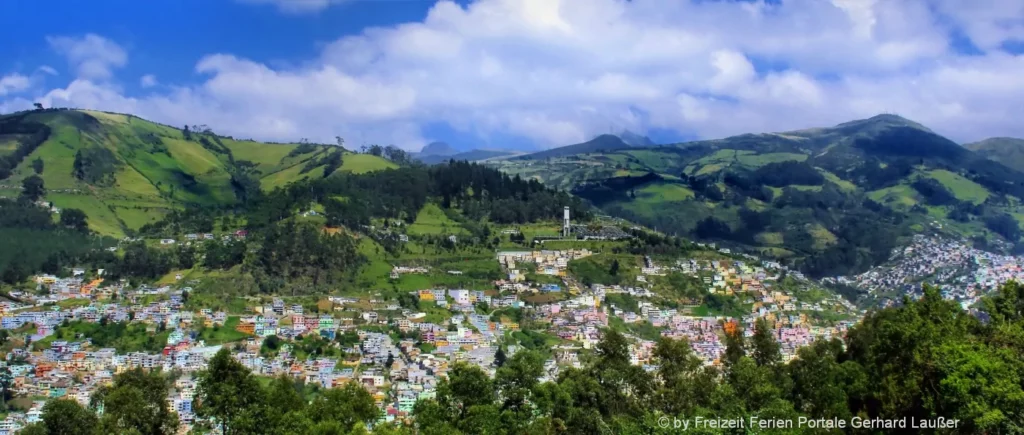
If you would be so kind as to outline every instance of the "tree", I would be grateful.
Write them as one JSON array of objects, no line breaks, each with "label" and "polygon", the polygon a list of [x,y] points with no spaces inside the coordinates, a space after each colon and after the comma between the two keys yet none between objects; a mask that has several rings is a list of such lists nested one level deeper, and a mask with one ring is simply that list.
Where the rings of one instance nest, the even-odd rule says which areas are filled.
[{"label": "tree", "polygon": [[82,210],[73,208],[62,209],[60,216],[60,225],[80,232],[87,232],[88,230],[87,216]]},{"label": "tree", "polygon": [[758,318],[755,324],[755,330],[752,339],[752,355],[758,366],[774,365],[781,361],[781,347],[773,335],[773,330],[764,318]]},{"label": "tree", "polygon": [[394,362],[394,357],[389,351],[385,364],[385,369],[389,369],[393,366]]},{"label": "tree", "polygon": [[83,407],[73,400],[63,399],[49,400],[42,410],[43,427],[49,435],[90,435],[96,432],[98,424],[98,418],[93,412]]},{"label": "tree", "polygon": [[727,330],[725,335],[726,349],[723,357],[724,359],[724,366],[728,369],[738,362],[743,357],[746,355],[743,337],[743,333],[741,328],[736,328],[731,331]]},{"label": "tree", "polygon": [[33,104],[36,110],[43,110],[43,106],[41,103],[37,102]]},{"label": "tree", "polygon": [[515,420],[525,424],[532,414],[532,409],[529,405],[532,401],[534,391],[538,383],[538,379],[543,373],[544,358],[534,350],[523,350],[515,353],[511,359],[497,369],[494,381],[495,387],[503,401],[500,406],[501,410],[510,412],[516,416]]},{"label": "tree", "polygon": [[37,175],[41,175],[43,173],[44,167],[44,162],[41,158],[37,157],[37,158],[33,160],[32,165],[34,171]]},{"label": "tree", "polygon": [[256,428],[262,426],[258,420],[263,414],[263,399],[260,386],[249,370],[231,356],[226,348],[220,350],[209,362],[206,370],[199,373],[196,398],[198,403],[196,411],[198,416],[215,419],[215,424],[219,425],[225,435],[246,432],[245,428]]},{"label": "tree", "polygon": [[37,175],[33,175],[23,180],[22,185],[23,189],[22,196],[32,202],[36,201],[45,195],[45,189],[43,179]]},{"label": "tree", "polygon": [[610,267],[609,274],[613,276],[617,276],[620,268],[620,263],[619,265],[618,259],[613,259],[613,260]]},{"label": "tree", "polygon": [[499,368],[503,366],[506,360],[506,355],[503,348],[499,347],[495,354],[494,359],[494,365]]},{"label": "tree", "polygon": [[176,415],[169,408],[167,398],[169,391],[167,381],[161,374],[154,372],[144,372],[140,367],[120,374],[115,377],[113,387],[103,388],[92,398],[95,405],[102,404],[104,412],[100,424],[104,433],[114,433],[135,432],[147,435],[173,434],[177,430],[178,423]]},{"label": "tree", "polygon": [[370,423],[378,419],[379,413],[372,396],[364,387],[354,382],[350,382],[339,388],[328,389],[311,403],[308,412],[310,419],[316,424],[321,424],[327,422],[335,422],[343,428],[352,428],[357,422]]}]

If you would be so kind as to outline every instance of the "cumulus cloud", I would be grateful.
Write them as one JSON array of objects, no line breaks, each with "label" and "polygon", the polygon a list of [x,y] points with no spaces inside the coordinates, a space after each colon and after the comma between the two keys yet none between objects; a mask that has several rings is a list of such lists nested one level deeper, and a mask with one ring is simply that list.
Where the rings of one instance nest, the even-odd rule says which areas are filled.
[{"label": "cumulus cloud", "polygon": [[4,96],[10,94],[18,93],[29,88],[30,84],[30,79],[26,76],[14,73],[6,76],[0,77],[0,96]]},{"label": "cumulus cloud", "polygon": [[[229,54],[211,54],[199,59],[194,70],[204,78],[198,85],[165,86],[166,91],[141,97],[125,96],[101,74],[82,74],[84,59],[101,59],[106,72],[127,62],[123,49],[93,34],[74,45],[115,47],[121,56],[68,55],[80,77],[68,86],[42,95],[51,104],[127,111],[170,124],[205,123],[226,134],[276,140],[312,139],[328,142],[337,134],[351,143],[391,143],[414,150],[435,138],[424,137],[423,126],[440,122],[481,138],[480,147],[503,145],[486,141],[502,135],[524,136],[543,148],[587,140],[612,126],[641,132],[653,128],[672,129],[685,136],[710,137],[831,125],[888,111],[914,119],[960,142],[991,136],[1024,136],[1024,126],[1013,117],[1024,108],[1024,56],[1003,51],[1003,44],[1020,39],[1024,16],[1019,0],[979,0],[982,11],[967,10],[954,0],[788,0],[781,3],[631,0],[479,0],[465,7],[446,0],[435,4],[423,21],[366,30],[325,44],[318,57],[293,68],[280,68]],[[274,4],[311,11],[328,6],[329,0],[273,1]],[[982,54],[960,54],[953,48],[953,32],[967,37]],[[65,54],[108,50],[72,50],[54,43]]]},{"label": "cumulus cloud", "polygon": [[98,35],[88,34],[83,37],[51,36],[46,39],[51,47],[66,57],[69,63],[76,71],[77,76],[84,79],[101,80],[110,78],[113,74],[113,69],[122,67],[128,62],[127,53],[116,43]]}]

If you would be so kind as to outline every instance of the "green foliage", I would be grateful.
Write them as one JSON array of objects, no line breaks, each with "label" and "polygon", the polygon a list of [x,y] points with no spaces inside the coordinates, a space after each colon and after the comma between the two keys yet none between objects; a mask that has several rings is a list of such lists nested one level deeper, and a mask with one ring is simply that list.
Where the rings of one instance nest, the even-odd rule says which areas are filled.
[{"label": "green foliage", "polygon": [[323,391],[308,406],[303,396],[304,386],[284,377],[273,380],[267,388],[263,387],[247,369],[231,357],[227,350],[221,350],[210,362],[206,371],[200,373],[197,391],[197,412],[201,416],[214,418],[214,424],[226,434],[261,433],[278,434],[307,433],[344,433],[358,424],[366,425],[376,420],[379,412],[371,395],[360,385],[353,383]]},{"label": "green foliage", "polygon": [[42,411],[42,428],[48,435],[91,435],[98,429],[98,418],[93,412],[83,407],[73,400],[65,399],[55,399],[47,402]]},{"label": "green foliage", "polygon": [[37,175],[33,175],[23,180],[22,185],[22,197],[31,202],[37,201],[45,195],[46,191],[43,179]]},{"label": "green foliage", "polygon": [[138,368],[119,374],[115,377],[113,386],[101,388],[92,398],[94,406],[102,404],[104,412],[100,420],[101,431],[105,433],[137,433],[151,435],[170,435],[176,432],[178,424],[177,416],[169,407],[167,399],[169,391],[168,381],[162,374],[155,372],[145,372]]},{"label": "green foliage", "polygon": [[88,232],[87,216],[82,210],[71,208],[61,210],[59,222],[61,226],[81,232]]},{"label": "green foliage", "polygon": [[78,150],[75,155],[73,166],[73,174],[77,179],[90,184],[106,186],[112,184],[115,180],[115,173],[122,163],[117,158],[113,152],[106,148],[100,147],[92,147]]},{"label": "green foliage", "polygon": [[93,251],[103,245],[100,239],[78,232],[59,227],[55,225],[48,211],[33,204],[22,201],[13,201],[0,199],[0,240],[4,240],[4,248],[0,250],[0,280],[12,284],[21,282],[37,271],[55,274],[61,273],[64,267],[70,267],[80,260],[89,257]]},{"label": "green foliage", "polygon": [[54,340],[66,340],[89,339],[94,347],[101,348],[110,347],[120,352],[159,352],[164,348],[169,332],[155,333],[147,332],[147,326],[139,323],[119,322],[93,322],[73,321],[66,325],[58,327],[53,335],[33,344],[36,349],[44,349]]}]

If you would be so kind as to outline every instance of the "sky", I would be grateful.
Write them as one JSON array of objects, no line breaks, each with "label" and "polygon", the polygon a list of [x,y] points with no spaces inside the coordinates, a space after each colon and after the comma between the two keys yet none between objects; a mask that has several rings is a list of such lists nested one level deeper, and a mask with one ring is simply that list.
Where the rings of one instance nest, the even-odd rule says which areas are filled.
[{"label": "sky", "polygon": [[432,141],[446,141],[459,149],[486,148],[542,149],[587,141],[599,134],[631,130],[661,143],[826,126],[892,112],[918,122],[960,143],[996,136],[1024,137],[1024,0],[494,0],[461,1],[401,0],[51,0],[0,2],[0,114],[30,108],[36,101],[47,107],[75,107],[127,113],[171,125],[207,125],[220,134],[271,141],[309,140],[332,144],[339,135],[349,147],[388,143],[413,151]]}]

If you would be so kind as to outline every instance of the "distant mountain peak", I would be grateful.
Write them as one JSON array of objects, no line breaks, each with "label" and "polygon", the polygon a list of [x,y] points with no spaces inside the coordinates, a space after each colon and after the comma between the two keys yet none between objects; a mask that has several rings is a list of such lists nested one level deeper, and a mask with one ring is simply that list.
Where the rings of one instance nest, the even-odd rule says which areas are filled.
[{"label": "distant mountain peak", "polygon": [[887,113],[876,115],[866,119],[856,120],[839,124],[835,128],[854,128],[877,127],[910,127],[925,131],[931,132],[931,130],[921,124],[898,115]]},{"label": "distant mountain peak", "polygon": [[631,146],[636,147],[646,147],[657,146],[649,137],[638,134],[628,130],[625,130],[619,134],[619,138],[624,142]]},{"label": "distant mountain peak", "polygon": [[435,141],[424,146],[421,150],[419,154],[424,156],[429,155],[445,156],[457,154],[459,152],[450,145],[445,142]]}]

